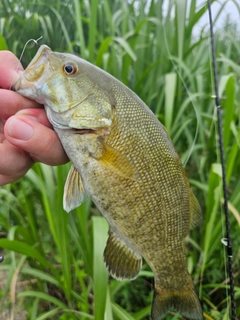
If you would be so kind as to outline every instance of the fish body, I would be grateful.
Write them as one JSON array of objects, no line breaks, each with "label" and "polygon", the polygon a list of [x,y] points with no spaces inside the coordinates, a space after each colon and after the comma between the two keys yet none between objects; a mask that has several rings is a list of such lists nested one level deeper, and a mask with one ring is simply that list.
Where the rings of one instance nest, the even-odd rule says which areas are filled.
[{"label": "fish body", "polygon": [[64,195],[64,209],[69,211],[81,204],[89,195],[110,224],[109,235],[103,259],[110,274],[117,279],[134,279],[141,269],[143,257],[154,272],[155,290],[152,311],[153,320],[163,319],[170,309],[175,309],[189,319],[202,319],[202,310],[187,268],[184,240],[190,229],[198,224],[201,218],[201,212],[198,202],[193,194],[178,155],[165,129],[155,116],[140,98],[128,88],[109,74],[86,61],[73,55],[53,52],[43,44],[13,89],[20,94],[43,104],[50,122],[51,122],[72,164],[65,186]]}]

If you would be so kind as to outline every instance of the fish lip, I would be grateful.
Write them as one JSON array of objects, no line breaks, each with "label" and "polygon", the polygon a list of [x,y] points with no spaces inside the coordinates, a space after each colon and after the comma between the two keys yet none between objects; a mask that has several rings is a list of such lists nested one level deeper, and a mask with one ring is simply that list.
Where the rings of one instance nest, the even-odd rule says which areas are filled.
[{"label": "fish lip", "polygon": [[49,57],[50,52],[52,52],[50,48],[46,45],[41,45],[36,54],[29,64],[26,69],[30,68],[34,65],[36,65],[39,59],[44,57],[44,58],[48,59],[48,55]]},{"label": "fish lip", "polygon": [[37,72],[35,75],[34,70],[37,70],[37,68],[42,68],[44,71],[44,66],[49,60],[49,56],[52,51],[49,47],[45,45],[41,45],[36,54],[23,73],[13,86],[12,85],[11,90],[17,92],[20,90],[25,88],[25,86],[29,87],[29,84],[34,81],[36,81],[37,78],[41,77],[41,72],[40,75]]},{"label": "fish lip", "polygon": [[19,91],[21,83],[21,81],[22,75],[15,83],[11,88],[12,91],[17,92]]}]

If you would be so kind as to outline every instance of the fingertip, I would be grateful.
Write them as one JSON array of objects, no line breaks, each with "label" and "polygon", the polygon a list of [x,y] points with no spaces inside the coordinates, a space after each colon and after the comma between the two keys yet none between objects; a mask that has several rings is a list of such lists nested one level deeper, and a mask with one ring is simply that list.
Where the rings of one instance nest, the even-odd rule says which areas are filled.
[{"label": "fingertip", "polygon": [[29,153],[34,161],[42,162],[46,164],[53,165],[58,165],[67,163],[69,160],[65,152],[55,131],[39,122],[35,117],[29,115],[27,116],[17,115],[8,119],[5,125],[4,129],[5,135],[8,141],[12,144],[16,146]]},{"label": "fingertip", "polygon": [[0,87],[4,89],[10,89],[12,86],[18,79],[23,68],[20,61],[18,59],[12,52],[3,50],[5,51],[0,51],[0,71],[1,69],[0,78]]},{"label": "fingertip", "polygon": [[[12,139],[24,141],[27,141],[31,139],[34,133],[34,127],[30,124],[15,116],[14,116],[10,118],[9,118],[6,123],[5,126],[5,134]],[[33,119],[32,117],[32,121],[35,121],[34,117]]]}]

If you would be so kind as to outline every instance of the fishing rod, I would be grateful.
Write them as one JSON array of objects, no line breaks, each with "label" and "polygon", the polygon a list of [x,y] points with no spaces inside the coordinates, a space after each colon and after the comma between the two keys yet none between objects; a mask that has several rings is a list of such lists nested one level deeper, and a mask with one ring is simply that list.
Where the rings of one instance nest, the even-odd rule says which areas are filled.
[{"label": "fishing rod", "polygon": [[227,250],[230,285],[231,306],[232,320],[236,320],[236,304],[234,294],[234,280],[233,265],[232,260],[233,260],[231,240],[230,231],[230,226],[228,206],[227,188],[226,177],[226,171],[224,151],[224,147],[222,127],[222,111],[220,103],[220,99],[218,89],[218,76],[216,64],[216,55],[215,46],[212,17],[211,6],[210,0],[207,0],[208,6],[209,17],[210,27],[210,33],[212,53],[212,59],[214,76],[215,98],[217,113],[218,127],[218,131],[220,148],[220,152],[222,172],[223,191],[224,203],[225,222],[226,228],[226,238],[222,238],[222,243],[226,246]]}]

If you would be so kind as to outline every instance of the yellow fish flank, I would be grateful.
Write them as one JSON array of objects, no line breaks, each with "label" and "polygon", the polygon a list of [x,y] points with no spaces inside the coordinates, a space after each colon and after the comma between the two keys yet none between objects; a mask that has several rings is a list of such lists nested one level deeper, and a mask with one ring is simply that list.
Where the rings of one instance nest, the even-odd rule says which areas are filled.
[{"label": "yellow fish flank", "polygon": [[155,291],[152,309],[152,319],[157,320],[165,317],[169,309],[175,309],[189,319],[203,319],[201,306],[187,267],[184,241],[190,229],[201,221],[201,211],[198,203],[191,190],[180,160],[165,129],[154,115],[138,96],[111,75],[82,59],[73,55],[53,52],[43,44],[39,49],[36,55],[21,77],[14,86],[13,90],[44,105],[47,115],[63,146],[72,164],[65,186],[64,195],[64,210],[69,211],[80,205],[89,195],[110,224],[109,236],[104,254],[104,260],[109,273],[117,279],[134,279],[140,271],[143,257],[154,272],[155,282]]}]

